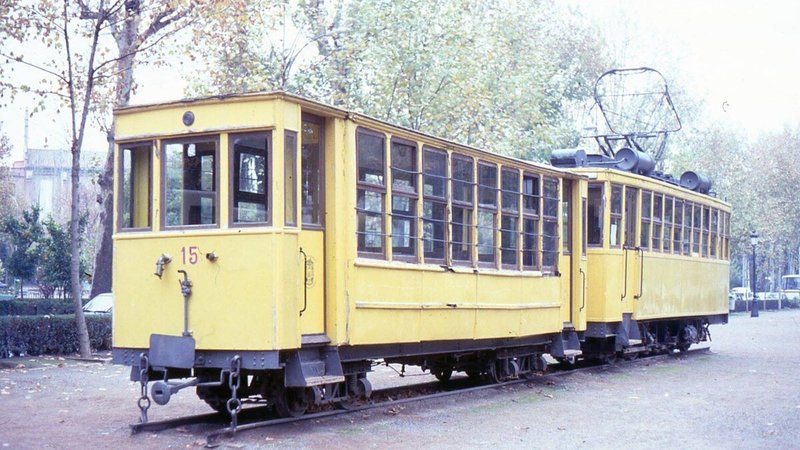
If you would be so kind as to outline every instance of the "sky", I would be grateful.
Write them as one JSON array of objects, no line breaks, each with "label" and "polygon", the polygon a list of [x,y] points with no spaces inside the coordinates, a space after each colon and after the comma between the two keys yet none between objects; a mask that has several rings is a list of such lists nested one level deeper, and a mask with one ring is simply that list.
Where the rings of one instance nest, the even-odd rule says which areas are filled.
[{"label": "sky", "polygon": [[[750,138],[800,123],[800,2],[772,0],[749,1],[693,0],[561,0],[577,9],[596,25],[606,41],[608,50],[620,62],[619,67],[653,67],[663,73],[669,83],[681,85],[693,101],[704,106],[703,120],[721,121],[744,131]],[[180,68],[151,68],[137,73],[139,87],[131,103],[147,103],[165,101],[183,97],[184,79],[191,72],[184,66]],[[68,140],[66,120],[48,111],[30,118],[29,143],[31,147],[65,147]],[[1,129],[10,139],[14,148],[12,159],[21,159],[24,148],[24,118],[26,108],[32,108],[32,101],[21,97],[14,104],[0,110]],[[88,135],[84,149],[104,151],[106,147],[104,137],[96,128]]]}]

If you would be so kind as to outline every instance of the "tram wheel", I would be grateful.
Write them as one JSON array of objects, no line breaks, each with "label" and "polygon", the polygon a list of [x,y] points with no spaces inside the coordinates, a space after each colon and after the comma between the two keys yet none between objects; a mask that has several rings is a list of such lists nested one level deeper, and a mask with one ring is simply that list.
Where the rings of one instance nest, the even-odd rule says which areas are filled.
[{"label": "tram wheel", "polygon": [[290,387],[284,387],[277,395],[275,401],[276,410],[279,416],[284,417],[301,417],[309,407],[308,396],[307,388]]}]

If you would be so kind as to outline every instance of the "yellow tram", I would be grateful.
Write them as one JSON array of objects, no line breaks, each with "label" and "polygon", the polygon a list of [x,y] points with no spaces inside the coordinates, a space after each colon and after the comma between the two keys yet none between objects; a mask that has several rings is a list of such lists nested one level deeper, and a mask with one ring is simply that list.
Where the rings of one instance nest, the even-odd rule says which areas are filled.
[{"label": "yellow tram", "polygon": [[132,366],[132,379],[141,383],[143,421],[151,398],[164,405],[174,393],[191,386],[213,408],[236,415],[243,399],[253,396],[273,404],[282,415],[300,415],[308,405],[335,402],[343,405],[371,394],[367,375],[374,360],[418,365],[446,381],[455,370],[500,381],[544,368],[543,354],[570,361],[579,355],[600,356],[685,347],[706,338],[705,325],[727,318],[727,228],[730,207],[709,196],[635,174],[587,167],[566,169],[500,156],[286,93],[274,92],[208,98],[123,108],[116,110],[114,310],[114,363]]}]

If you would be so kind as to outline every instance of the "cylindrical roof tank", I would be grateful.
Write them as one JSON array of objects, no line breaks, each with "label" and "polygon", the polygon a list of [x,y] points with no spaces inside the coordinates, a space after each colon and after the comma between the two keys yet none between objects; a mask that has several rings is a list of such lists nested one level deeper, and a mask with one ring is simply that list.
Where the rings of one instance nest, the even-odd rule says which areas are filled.
[{"label": "cylindrical roof tank", "polygon": [[680,184],[681,186],[696,192],[707,194],[710,190],[712,182],[708,177],[693,171],[685,171],[680,178]]},{"label": "cylindrical roof tank", "polygon": [[651,156],[646,153],[626,147],[624,147],[616,152],[616,159],[619,160],[616,167],[622,170],[644,175],[648,175],[653,171],[655,164]]},{"label": "cylindrical roof tank", "polygon": [[579,149],[561,149],[552,151],[550,158],[551,164],[556,167],[582,167],[586,165],[587,158],[585,150]]}]

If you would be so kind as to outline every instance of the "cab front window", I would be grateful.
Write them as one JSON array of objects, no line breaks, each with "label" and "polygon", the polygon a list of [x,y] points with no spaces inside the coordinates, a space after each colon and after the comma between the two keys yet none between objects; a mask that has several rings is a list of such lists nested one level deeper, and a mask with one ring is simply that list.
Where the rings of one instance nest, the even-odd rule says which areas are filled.
[{"label": "cab front window", "polygon": [[216,139],[205,138],[188,141],[169,141],[164,144],[164,225],[170,227],[192,226],[197,225],[213,226],[218,224],[218,147]]}]

